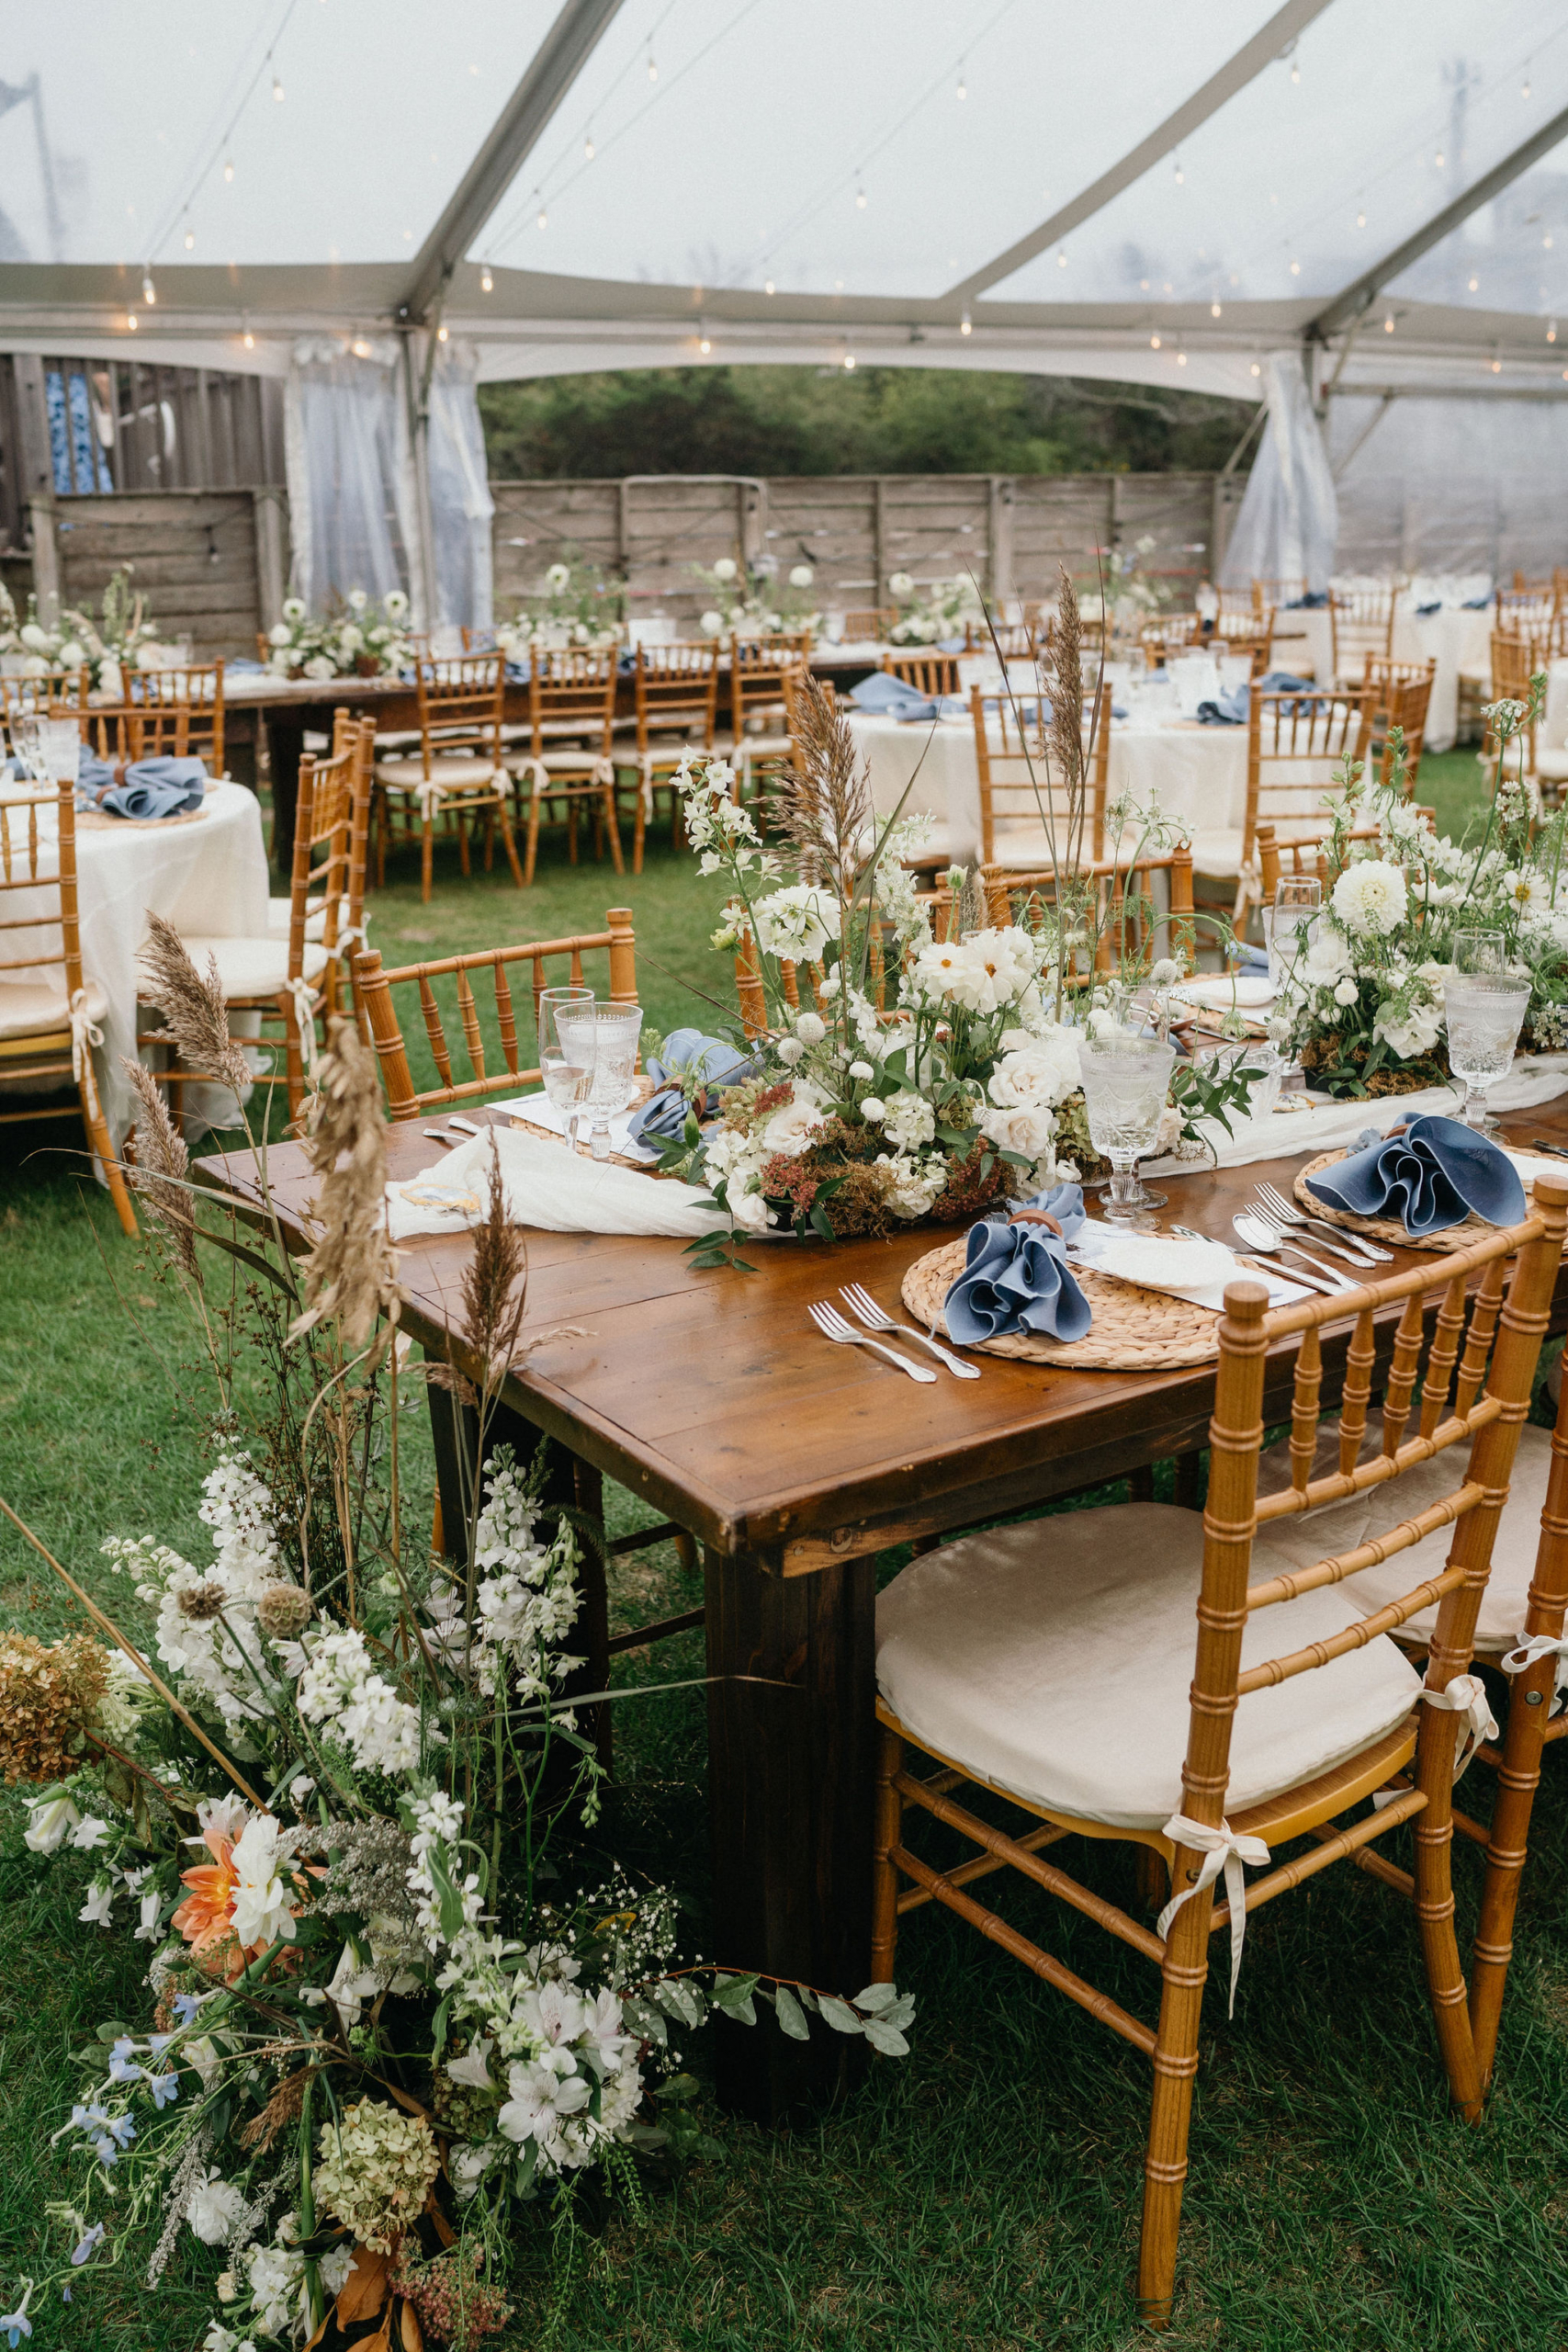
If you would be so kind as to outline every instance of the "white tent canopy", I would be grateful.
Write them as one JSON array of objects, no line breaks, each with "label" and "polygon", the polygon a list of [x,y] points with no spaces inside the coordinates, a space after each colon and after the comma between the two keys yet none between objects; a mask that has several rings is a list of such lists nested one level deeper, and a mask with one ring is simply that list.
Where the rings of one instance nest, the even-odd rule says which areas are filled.
[{"label": "white tent canopy", "polygon": [[[468,530],[480,523],[461,397],[479,379],[628,366],[762,360],[1029,368],[1261,396],[1272,354],[1304,350],[1316,406],[1366,414],[1365,393],[1517,394],[1541,407],[1526,439],[1558,450],[1568,387],[1554,313],[1568,321],[1568,0],[1221,0],[1201,11],[1110,0],[450,0],[435,14],[407,0],[164,0],[153,23],[100,1],[75,12],[15,0],[0,116],[0,347],[124,356],[130,341],[167,359],[288,373],[298,340],[333,334],[378,358],[395,331],[416,480],[433,403],[447,412],[442,471]],[[1382,422],[1352,463],[1348,490],[1398,438]],[[1495,398],[1470,468],[1482,467],[1504,408]]]}]

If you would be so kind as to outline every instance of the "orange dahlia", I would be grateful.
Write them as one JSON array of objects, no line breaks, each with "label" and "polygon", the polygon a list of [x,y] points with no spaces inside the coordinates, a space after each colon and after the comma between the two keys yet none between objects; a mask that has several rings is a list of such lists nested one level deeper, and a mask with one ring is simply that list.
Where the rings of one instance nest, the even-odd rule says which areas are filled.
[{"label": "orange dahlia", "polygon": [[233,1866],[231,1839],[213,1826],[204,1833],[214,1863],[195,1868],[182,1874],[181,1882],[193,1891],[173,1914],[172,1923],[192,1946],[192,1957],[211,1973],[220,1973],[233,1982],[262,1948],[243,1948],[235,1938],[231,1923],[238,1874]]}]

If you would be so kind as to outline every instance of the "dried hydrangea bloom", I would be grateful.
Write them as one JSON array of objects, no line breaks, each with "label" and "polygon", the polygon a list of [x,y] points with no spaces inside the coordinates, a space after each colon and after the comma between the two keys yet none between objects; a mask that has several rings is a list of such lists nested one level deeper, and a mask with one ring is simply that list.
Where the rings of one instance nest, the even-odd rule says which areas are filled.
[{"label": "dried hydrangea bloom", "polygon": [[388,2253],[418,2218],[440,2165],[434,2137],[426,2120],[365,2098],[345,2106],[340,2121],[322,2126],[314,2183],[319,2207],[332,2213],[371,2252]]},{"label": "dried hydrangea bloom", "polygon": [[64,1776],[80,1763],[87,1726],[95,1722],[107,1685],[107,1653],[85,1634],[46,1645],[21,1633],[0,1634],[0,1768],[8,1785],[22,1781],[42,1784]]}]

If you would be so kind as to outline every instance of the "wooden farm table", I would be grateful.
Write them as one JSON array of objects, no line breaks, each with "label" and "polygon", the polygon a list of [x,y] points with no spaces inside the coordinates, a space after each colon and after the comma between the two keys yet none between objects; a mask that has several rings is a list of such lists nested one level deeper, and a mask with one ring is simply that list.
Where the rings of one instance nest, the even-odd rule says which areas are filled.
[{"label": "wooden farm table", "polygon": [[[924,1228],[881,1242],[755,1244],[757,1273],[693,1273],[675,1240],[530,1233],[527,1330],[570,1320],[587,1334],[544,1346],[506,1383],[506,1406],[701,1541],[705,1576],[714,1954],[725,1962],[856,1993],[869,1975],[875,1555],[886,1546],[940,1535],[1201,1449],[1213,1400],[1211,1367],[1141,1374],[1045,1368],[984,1356],[981,1379],[917,1386],[867,1351],[825,1343],[807,1318],[807,1305],[855,1280],[893,1306],[906,1267],[948,1235]],[[735,2109],[770,2118],[833,2090],[849,2061],[849,2044],[825,2034],[797,2045],[771,2031],[726,2031],[720,2088]],[[468,1237],[425,1237],[404,1245],[405,1329],[446,1357]],[[1300,1158],[1172,1179],[1168,1216],[1228,1241],[1231,1216],[1258,1179],[1290,1189]],[[270,1150],[273,1188],[292,1239],[310,1186],[298,1146]],[[1545,1133],[1568,1145],[1568,1099],[1504,1123],[1517,1143]],[[404,1126],[389,1142],[394,1178],[431,1164],[434,1146]],[[199,1163],[200,1176],[254,1196],[254,1165],[246,1157]],[[1289,1419],[1292,1349],[1282,1347],[1268,1387],[1266,1420]],[[1325,1403],[1336,1400],[1348,1326],[1325,1328]],[[1568,1323],[1568,1273],[1559,1284],[1555,1329]]]},{"label": "wooden farm table", "polygon": [[[332,712],[339,707],[375,717],[380,733],[418,729],[418,700],[412,684],[400,677],[339,677],[324,680],[266,678],[243,673],[229,682],[225,709],[226,724],[239,740],[244,735],[243,714],[251,711],[266,736],[274,809],[272,854],[276,867],[285,876],[291,872],[299,773],[307,729],[331,733]],[[826,647],[812,657],[812,670],[845,692],[875,666],[863,655],[844,655]],[[524,725],[529,717],[527,684],[508,681],[504,714],[508,725]],[[617,713],[626,716],[635,709],[635,687],[630,673],[623,673],[617,687]]]}]

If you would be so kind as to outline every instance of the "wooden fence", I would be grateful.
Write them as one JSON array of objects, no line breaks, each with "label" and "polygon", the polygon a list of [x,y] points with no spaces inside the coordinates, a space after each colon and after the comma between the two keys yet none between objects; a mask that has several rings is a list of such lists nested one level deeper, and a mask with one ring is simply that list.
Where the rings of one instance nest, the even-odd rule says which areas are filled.
[{"label": "wooden fence", "polygon": [[494,483],[494,588],[499,611],[536,588],[547,564],[576,554],[626,582],[632,611],[660,609],[688,617],[712,600],[694,572],[726,555],[739,561],[770,554],[784,572],[802,560],[812,564],[815,599],[825,607],[887,603],[888,575],[904,571],[919,582],[971,573],[991,595],[1050,595],[1061,563],[1081,582],[1093,582],[1098,564],[1137,550],[1140,565],[1181,593],[1216,569],[1244,482],[1205,474],[1024,477],[975,475],[798,478],[664,477]]},{"label": "wooden fence", "polygon": [[52,591],[63,605],[96,605],[115,570],[130,565],[132,589],[141,594],[162,638],[188,640],[197,658],[255,653],[255,634],[279,616],[287,571],[287,503],[281,491],[259,490],[137,492],[35,499],[30,505],[33,582],[42,605]]}]

